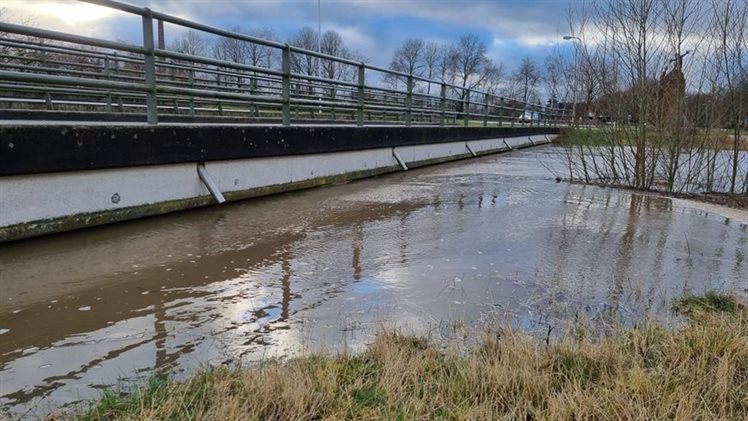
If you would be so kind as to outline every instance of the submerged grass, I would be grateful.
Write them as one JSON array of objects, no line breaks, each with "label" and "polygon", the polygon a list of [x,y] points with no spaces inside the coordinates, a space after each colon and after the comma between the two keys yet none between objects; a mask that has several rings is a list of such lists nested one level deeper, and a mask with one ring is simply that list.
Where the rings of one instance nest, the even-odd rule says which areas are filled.
[{"label": "submerged grass", "polygon": [[675,300],[673,306],[675,311],[691,316],[702,315],[714,312],[721,312],[733,314],[737,312],[743,306],[739,304],[734,296],[714,291],[709,291],[702,295],[688,294]]},{"label": "submerged grass", "polygon": [[202,420],[274,419],[281,420],[324,419],[523,419],[610,419],[743,420],[748,418],[748,311],[729,299],[714,293],[702,297],[684,296],[676,305],[702,309],[700,318],[676,330],[667,330],[649,321],[609,337],[594,339],[589,335],[574,335],[548,343],[508,328],[483,334],[479,345],[466,352],[450,352],[430,340],[391,332],[380,334],[367,351],[357,355],[316,355],[283,362],[268,362],[255,369],[219,369],[203,371],[183,383],[156,378],[137,393],[126,395],[108,393],[78,417],[85,420],[187,419]]}]

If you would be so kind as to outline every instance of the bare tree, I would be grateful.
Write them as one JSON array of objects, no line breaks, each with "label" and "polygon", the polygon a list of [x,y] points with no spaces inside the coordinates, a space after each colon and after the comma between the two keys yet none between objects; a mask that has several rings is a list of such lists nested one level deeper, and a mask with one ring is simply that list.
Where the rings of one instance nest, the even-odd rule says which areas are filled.
[{"label": "bare tree", "polygon": [[[342,37],[337,31],[329,30],[323,34],[321,41],[321,49],[322,53],[344,59],[357,60],[363,59],[360,54],[352,51],[346,46]],[[358,75],[357,67],[331,59],[321,59],[321,65],[322,77],[330,80],[339,81],[352,81],[357,79]],[[324,95],[335,101],[337,95],[338,87],[335,83],[330,83],[328,88],[324,90]],[[336,119],[336,111],[333,107],[332,114],[332,118]]]},{"label": "bare tree", "polygon": [[[319,58],[312,55],[293,52],[291,56],[290,66],[293,73],[311,76],[319,76],[320,65]],[[315,30],[309,27],[302,27],[288,42],[290,45],[312,51],[318,50],[318,43],[319,35]],[[316,95],[315,89],[311,85],[311,79],[307,84],[297,83],[293,86],[294,91],[300,94],[312,95]]]},{"label": "bare tree", "polygon": [[[248,64],[258,67],[273,68],[277,63],[279,58],[279,54],[277,49],[258,43],[251,42],[247,44]],[[267,28],[263,28],[249,32],[251,36],[265,40],[272,41],[277,41],[278,38],[272,30]]]},{"label": "bare tree", "polygon": [[[279,64],[279,51],[275,48],[255,42],[246,42],[247,64],[257,67],[270,68],[277,68]],[[249,90],[251,94],[254,94],[270,88],[274,82],[261,79],[256,72],[252,72],[252,76],[249,80]],[[277,41],[277,37],[273,31],[267,28],[263,28],[249,32],[251,36],[265,40],[272,41]],[[253,105],[254,116],[259,117],[260,113],[260,109],[257,105]]]},{"label": "bare tree", "polygon": [[460,38],[454,48],[454,64],[455,68],[454,77],[457,84],[463,88],[463,91],[467,89],[475,89],[481,86],[487,78],[491,77],[496,72],[497,68],[487,56],[487,47],[476,34],[466,34]]},{"label": "bare tree", "polygon": [[[334,81],[354,81],[358,75],[356,67],[333,59],[319,58],[311,54],[293,53],[291,57],[291,70],[296,73],[311,76],[319,76]],[[323,54],[349,60],[363,60],[363,56],[347,47],[341,35],[332,29],[323,34],[319,42],[319,47]],[[318,50],[318,33],[311,28],[305,27],[289,40],[289,44],[304,49],[314,51]],[[339,86],[333,82],[327,83],[325,89],[313,88],[311,77],[308,84],[297,84],[296,91],[319,96],[321,101],[322,96],[335,99]],[[335,116],[335,110],[333,110],[333,119]]]},{"label": "bare tree", "polygon": [[452,45],[441,45],[440,50],[439,59],[437,65],[439,80],[445,83],[453,81],[455,76],[457,64],[457,51]]},{"label": "bare tree", "polygon": [[681,158],[686,134],[682,129],[685,123],[684,114],[684,107],[686,91],[686,83],[684,73],[683,57],[692,51],[684,51],[687,40],[687,35],[692,34],[701,23],[699,18],[702,14],[700,0],[670,0],[663,3],[663,19],[665,23],[667,38],[666,51],[670,51],[675,58],[670,75],[661,76],[658,94],[658,128],[671,140],[664,145],[667,156],[667,189],[672,192],[675,187],[675,181],[681,165]]},{"label": "bare tree", "polygon": [[[329,30],[323,34],[321,41],[321,51],[325,54],[345,59],[355,60],[361,58],[360,54],[351,50],[346,46],[342,37],[337,31]],[[350,81],[357,77],[356,69],[350,65],[333,60],[322,59],[322,76],[329,79]]]},{"label": "bare tree", "polygon": [[[291,55],[291,68],[293,72],[313,76],[318,76],[318,59],[312,55],[295,53]],[[316,51],[318,47],[318,35],[316,31],[309,27],[304,27],[294,36],[289,41],[290,45],[312,51]]]},{"label": "bare tree", "polygon": [[[241,64],[247,64],[249,60],[249,54],[248,43],[245,41],[228,37],[220,37],[213,46],[213,54],[216,59]],[[241,29],[236,27],[231,29],[232,32],[240,33],[240,34],[245,32]]]},{"label": "bare tree", "polygon": [[195,56],[205,56],[209,49],[207,40],[200,35],[197,31],[189,30],[179,38],[173,41],[170,49],[177,52]]},{"label": "bare tree", "polygon": [[497,63],[490,61],[488,65],[484,70],[485,76],[480,87],[484,92],[490,95],[497,95],[503,84],[504,72],[504,67],[502,63]]},{"label": "bare tree", "polygon": [[[389,67],[392,70],[416,76],[422,76],[424,65],[423,61],[424,49],[424,40],[411,38],[406,40],[394,53],[391,61]],[[404,78],[388,74],[385,78],[386,82],[396,89],[407,81]]]},{"label": "bare tree", "polygon": [[[249,64],[249,42],[240,39],[228,37],[220,37],[213,45],[213,54],[214,58],[224,61],[240,64]],[[243,88],[244,79],[236,69],[228,67],[220,70],[223,72],[216,73],[216,83],[219,85],[234,86],[239,89]],[[245,34],[244,30],[235,26],[230,31],[241,34]]]},{"label": "bare tree", "polygon": [[633,185],[638,188],[649,188],[653,182],[654,155],[648,158],[647,149],[650,131],[648,125],[655,121],[655,101],[651,94],[653,77],[661,67],[661,41],[655,35],[656,29],[660,27],[662,14],[662,4],[660,0],[622,0],[610,3],[600,10],[600,24],[607,37],[607,46],[622,74],[625,83],[629,86],[623,98],[637,123],[636,130],[628,132],[631,153],[633,157]]},{"label": "bare tree", "polygon": [[740,87],[740,83],[745,81],[746,75],[746,43],[748,43],[748,6],[745,2],[737,0],[713,1],[714,20],[712,26],[712,33],[717,40],[716,51],[716,62],[718,78],[725,91],[725,106],[723,112],[725,119],[725,126],[732,129],[732,152],[730,184],[730,192],[735,192],[738,187],[737,183],[739,170],[739,147],[741,136],[740,130],[748,110],[743,108],[744,102],[740,95],[744,92]]},{"label": "bare tree", "polygon": [[526,104],[537,99],[537,86],[541,79],[540,71],[530,57],[524,57],[520,65],[515,71],[512,76],[512,82],[515,83],[518,88],[519,96],[525,104]]},{"label": "bare tree", "polygon": [[[0,22],[12,23],[19,25],[32,26],[34,22],[33,18],[15,15],[8,10],[7,8],[0,6]],[[4,57],[0,58],[0,62],[17,62],[19,57],[18,56],[23,50],[16,48],[11,45],[3,44],[5,45],[0,45],[0,54]],[[30,37],[4,32],[0,32],[0,40],[11,42],[27,40]]]},{"label": "bare tree", "polygon": [[454,84],[461,86],[456,95],[461,100],[457,105],[457,112],[463,112],[463,103],[467,98],[469,91],[485,87],[487,82],[495,80],[500,75],[502,67],[494,63],[491,59],[487,57],[487,47],[476,34],[467,34],[459,38],[457,44],[452,48],[453,56],[450,63],[453,67],[451,74]]},{"label": "bare tree", "polygon": [[546,83],[549,95],[548,104],[554,108],[559,106],[559,104],[568,102],[571,97],[571,87],[572,83],[569,76],[573,73],[573,68],[567,61],[560,51],[556,50],[547,56],[544,61],[545,71],[545,75],[544,82]]},{"label": "bare tree", "polygon": [[[440,64],[442,60],[442,55],[444,51],[439,44],[433,41],[424,42],[423,51],[423,76],[430,80],[436,79],[440,71]],[[426,94],[431,94],[431,83],[427,83]]]}]

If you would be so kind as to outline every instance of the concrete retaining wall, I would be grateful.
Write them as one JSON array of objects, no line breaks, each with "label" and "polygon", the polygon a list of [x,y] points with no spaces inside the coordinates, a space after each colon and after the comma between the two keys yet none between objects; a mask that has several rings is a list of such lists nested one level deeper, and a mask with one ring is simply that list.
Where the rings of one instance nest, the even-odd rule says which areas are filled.
[{"label": "concrete retaining wall", "polygon": [[[0,242],[8,241],[181,210],[212,204],[214,200],[198,176],[196,163],[185,163],[5,176],[0,178]],[[478,155],[509,150],[508,146],[518,148],[550,142],[556,135],[537,135],[516,137],[391,147],[349,151],[214,161],[205,162],[205,168],[227,200],[236,200],[345,181],[401,170],[400,166],[393,156],[393,150],[411,167],[471,157],[471,150]]]}]

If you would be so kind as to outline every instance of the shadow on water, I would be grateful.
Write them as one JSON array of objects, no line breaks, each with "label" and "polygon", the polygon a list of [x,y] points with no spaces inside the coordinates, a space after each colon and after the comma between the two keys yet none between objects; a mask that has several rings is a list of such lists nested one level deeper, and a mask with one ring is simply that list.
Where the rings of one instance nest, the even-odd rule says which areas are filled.
[{"label": "shadow on water", "polygon": [[382,326],[402,326],[421,332],[446,323],[481,323],[498,313],[511,315],[524,329],[542,331],[583,316],[606,326],[615,321],[633,321],[645,315],[667,319],[670,301],[687,290],[722,289],[746,295],[747,218],[731,219],[670,199],[588,186],[555,183],[543,165],[553,148],[542,148],[410,171],[338,186],[278,196],[2,246],[0,256],[3,295],[0,304],[0,403],[16,413],[42,414],[54,408],[97,395],[99,389],[113,384],[119,379],[138,380],[164,369],[183,377],[204,364],[249,363],[265,357],[289,356],[315,349],[358,349]]}]

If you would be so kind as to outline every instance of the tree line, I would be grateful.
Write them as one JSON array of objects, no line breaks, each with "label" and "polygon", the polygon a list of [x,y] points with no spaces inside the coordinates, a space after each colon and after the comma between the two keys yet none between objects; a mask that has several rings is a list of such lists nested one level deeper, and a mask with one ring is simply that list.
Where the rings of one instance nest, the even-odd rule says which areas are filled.
[{"label": "tree line", "polygon": [[[507,77],[504,64],[489,57],[487,46],[476,34],[470,33],[461,36],[455,43],[445,44],[414,38],[407,39],[395,50],[388,69],[456,86],[457,95],[462,99],[468,90],[478,90],[496,96],[502,96],[528,103],[540,103],[542,95],[540,91],[541,84],[544,80],[544,73],[531,57],[525,56],[516,70]],[[435,94],[438,87],[431,83],[415,80],[413,89],[428,94]],[[406,81],[403,77],[389,75],[384,81],[396,89],[404,89]]]},{"label": "tree line", "polygon": [[[225,37],[210,38],[193,30],[189,30],[170,44],[170,49],[174,51],[197,56],[211,56],[222,61],[268,68],[280,68],[281,53],[279,49],[256,43]],[[337,31],[329,30],[323,33],[320,40],[318,32],[310,27],[304,27],[286,41],[290,45],[312,51],[319,51],[323,54],[356,61],[364,61],[364,55],[346,45],[341,35]],[[335,61],[302,54],[291,54],[291,71],[298,74],[338,80],[353,80],[354,72],[347,66]],[[247,30],[236,27],[230,31],[270,41],[280,42],[280,38],[270,29]]]},{"label": "tree line", "polygon": [[[456,86],[451,95],[462,98],[468,90],[478,90],[494,95],[499,95],[529,103],[541,103],[540,86],[544,80],[544,72],[530,57],[526,57],[507,80],[503,63],[494,61],[487,54],[487,45],[475,34],[467,33],[451,44],[441,44],[416,38],[406,39],[394,52],[388,68],[395,71]],[[213,41],[194,31],[188,31],[171,44],[170,48],[175,51],[198,56],[212,56],[220,60],[269,68],[279,68],[280,51],[274,48],[229,38],[219,38]],[[313,51],[319,50],[324,54],[356,61],[365,61],[365,55],[347,46],[342,36],[334,30],[324,32],[320,41],[318,31],[305,26],[287,40],[289,45]],[[291,54],[291,69],[294,73],[311,76],[320,76],[328,79],[351,81],[356,78],[355,68],[350,66],[304,54]],[[235,27],[232,31],[271,41],[280,41],[271,29],[248,31]],[[392,89],[406,90],[406,78],[393,75],[385,75],[381,81]],[[413,90],[430,95],[439,95],[439,87],[432,83],[415,80]]]}]

